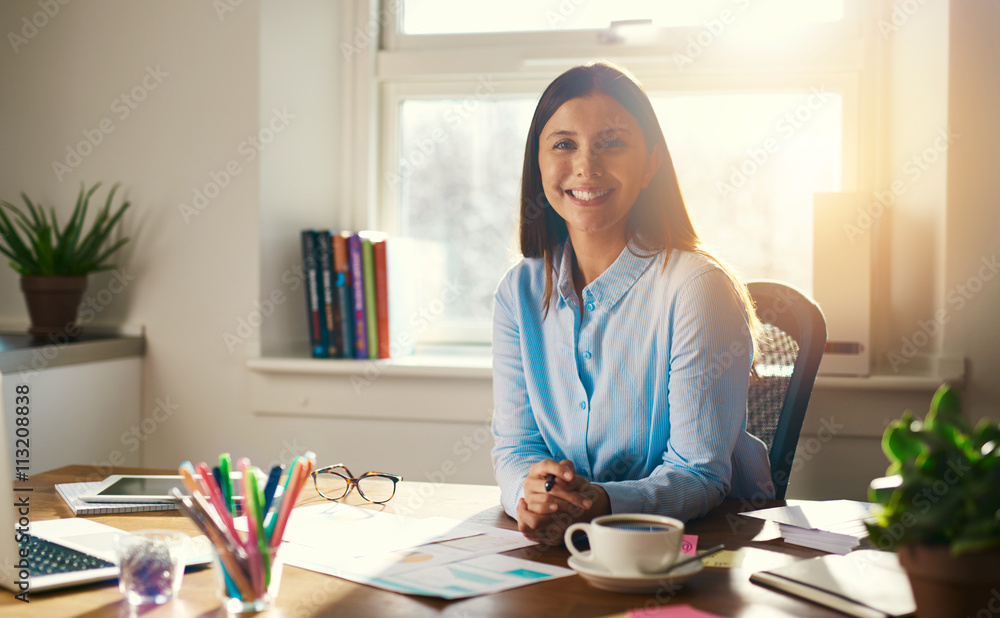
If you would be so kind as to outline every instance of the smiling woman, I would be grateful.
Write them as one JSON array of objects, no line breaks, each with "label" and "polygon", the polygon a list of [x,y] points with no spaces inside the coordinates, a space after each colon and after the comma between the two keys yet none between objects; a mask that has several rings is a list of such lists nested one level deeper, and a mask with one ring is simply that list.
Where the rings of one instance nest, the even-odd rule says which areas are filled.
[{"label": "smiling woman", "polygon": [[648,97],[629,72],[601,61],[564,72],[543,93],[532,120],[525,149],[521,191],[521,262],[505,275],[496,293],[494,316],[494,465],[504,507],[528,537],[557,542],[571,523],[614,512],[660,513],[686,520],[706,513],[728,495],[761,498],[773,496],[765,445],[745,431],[747,390],[758,322],[745,286],[703,248],[687,213],[664,137]]}]

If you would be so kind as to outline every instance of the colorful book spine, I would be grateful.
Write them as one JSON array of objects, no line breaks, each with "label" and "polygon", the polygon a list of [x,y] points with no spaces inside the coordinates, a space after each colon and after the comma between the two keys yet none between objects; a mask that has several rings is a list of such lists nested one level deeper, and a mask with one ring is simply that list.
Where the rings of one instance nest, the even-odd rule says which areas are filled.
[{"label": "colorful book spine", "polygon": [[333,252],[335,305],[335,327],[338,333],[338,341],[340,345],[340,358],[354,358],[353,323],[353,309],[351,299],[351,282],[347,245],[347,236],[339,233],[335,233],[331,236]]},{"label": "colorful book spine", "polygon": [[306,278],[306,302],[311,352],[312,357],[322,357],[325,346],[322,345],[318,282],[318,271],[316,257],[316,233],[312,230],[304,230],[301,234],[302,245],[303,267]]},{"label": "colorful book spine", "polygon": [[376,306],[378,339],[378,358],[384,359],[390,357],[389,297],[388,292],[387,261],[387,251],[386,240],[380,240],[372,243],[373,247],[375,270]]},{"label": "colorful book spine", "polygon": [[368,359],[378,359],[379,336],[378,331],[374,255],[372,240],[368,238],[362,238],[362,251],[364,275],[365,305],[365,313],[368,342]]},{"label": "colorful book spine", "polygon": [[316,233],[316,242],[320,275],[319,280],[319,286],[321,290],[321,343],[325,346],[323,358],[335,358],[339,356],[334,317],[333,266],[331,237],[329,231],[323,230]]},{"label": "colorful book spine", "polygon": [[353,314],[355,353],[355,358],[362,359],[368,359],[368,346],[366,322],[365,293],[364,273],[362,251],[362,238],[356,234],[348,238],[348,251],[351,270],[353,301]]}]

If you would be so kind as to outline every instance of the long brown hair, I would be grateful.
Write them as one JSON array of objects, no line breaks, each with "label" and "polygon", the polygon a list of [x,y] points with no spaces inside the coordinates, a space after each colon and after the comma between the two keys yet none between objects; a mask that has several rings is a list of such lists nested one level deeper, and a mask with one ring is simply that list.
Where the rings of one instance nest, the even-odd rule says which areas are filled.
[{"label": "long brown hair", "polygon": [[672,250],[676,249],[699,254],[719,265],[733,282],[734,290],[746,307],[754,344],[755,359],[760,324],[747,288],[731,269],[704,248],[687,211],[663,133],[650,100],[638,80],[624,68],[605,61],[599,61],[571,68],[556,78],[544,91],[536,107],[526,141],[522,174],[519,234],[521,253],[526,258],[544,258],[546,277],[544,309],[547,315],[553,292],[553,251],[567,239],[568,232],[565,222],[549,205],[544,195],[539,160],[540,134],[550,118],[566,101],[598,92],[612,97],[635,118],[641,129],[649,152],[658,144],[663,154],[662,163],[648,186],[640,192],[629,214],[629,230],[636,247],[654,254],[663,250],[665,270]]}]

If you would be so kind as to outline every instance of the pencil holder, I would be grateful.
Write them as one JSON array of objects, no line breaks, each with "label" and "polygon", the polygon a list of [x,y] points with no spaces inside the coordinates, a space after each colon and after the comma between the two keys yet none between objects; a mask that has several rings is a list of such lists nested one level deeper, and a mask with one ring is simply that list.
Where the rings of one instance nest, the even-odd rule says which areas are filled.
[{"label": "pencil holder", "polygon": [[276,551],[271,552],[268,560],[269,568],[264,569],[261,575],[263,579],[259,585],[255,585],[252,581],[247,585],[237,586],[236,581],[247,581],[247,577],[232,577],[226,570],[217,551],[213,551],[213,569],[215,573],[217,596],[222,602],[228,614],[235,615],[265,611],[273,605],[278,593],[283,568],[283,564]]}]

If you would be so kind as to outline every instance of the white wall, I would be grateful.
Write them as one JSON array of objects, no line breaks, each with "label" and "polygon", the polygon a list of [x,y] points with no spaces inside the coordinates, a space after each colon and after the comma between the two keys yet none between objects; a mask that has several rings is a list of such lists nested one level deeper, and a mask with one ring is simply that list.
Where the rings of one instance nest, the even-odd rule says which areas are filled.
[{"label": "white wall", "polygon": [[[169,396],[182,408],[145,443],[144,463],[169,468],[182,459],[209,459],[225,449],[266,464],[314,448],[323,460],[339,460],[362,469],[384,469],[422,480],[453,463],[452,481],[487,481],[491,478],[486,450],[477,441],[492,404],[488,379],[423,378],[419,381],[382,376],[367,395],[343,397],[349,418],[253,414],[247,393],[251,375],[245,364],[259,346],[279,345],[277,333],[304,331],[301,291],[282,281],[281,274],[295,263],[298,246],[293,234],[305,226],[344,226],[337,201],[340,158],[338,103],[343,84],[335,37],[341,29],[336,2],[246,0],[220,18],[213,3],[191,0],[70,2],[15,53],[9,42],[0,52],[0,74],[6,87],[0,103],[0,197],[11,201],[21,189],[43,201],[69,207],[81,180],[124,181],[135,209],[125,223],[132,240],[122,263],[134,280],[100,316],[101,321],[145,324],[148,342],[143,374],[143,415],[151,414],[157,398]],[[926,3],[900,35],[903,42],[944,16],[951,36],[939,43],[951,51],[947,63],[927,68],[940,85],[919,81],[926,75],[907,53],[895,60],[911,70],[893,90],[920,112],[895,128],[909,133],[921,121],[945,118],[964,137],[948,154],[947,177],[930,177],[931,191],[914,197],[914,211],[893,233],[886,273],[892,284],[888,302],[895,313],[882,320],[884,355],[937,307],[948,307],[945,294],[972,274],[982,256],[998,252],[1000,127],[993,108],[1000,72],[997,38],[1000,22],[996,4],[985,0]],[[807,460],[792,481],[792,494],[816,496],[861,495],[868,479],[885,470],[876,435],[906,407],[925,410],[930,392],[819,390],[803,438],[816,437],[824,419],[850,419],[846,427]],[[963,308],[927,348],[969,358],[967,394],[973,416],[999,415],[1000,327],[992,315],[1000,305],[997,277]],[[106,116],[115,128],[61,183],[50,166]],[[245,342],[227,345],[225,338],[276,288],[288,298],[268,320],[263,335],[253,328]],[[295,116],[253,162],[239,145],[272,121],[275,106]],[[206,207],[185,221],[180,208],[230,164],[241,170]],[[13,273],[0,268],[0,321],[28,321]],[[148,66],[168,74],[126,118],[120,118],[112,101],[141,84]],[[40,8],[33,0],[0,2],[0,33],[17,32]],[[468,422],[419,421],[424,411],[443,406],[468,412]],[[898,165],[921,141],[895,135],[890,163]],[[418,420],[379,421],[403,406]],[[349,375],[330,375],[331,387],[350,392]],[[312,218],[315,206],[329,206],[327,217]],[[91,294],[104,287],[105,277],[91,282]],[[469,439],[478,449],[463,461]]]}]

